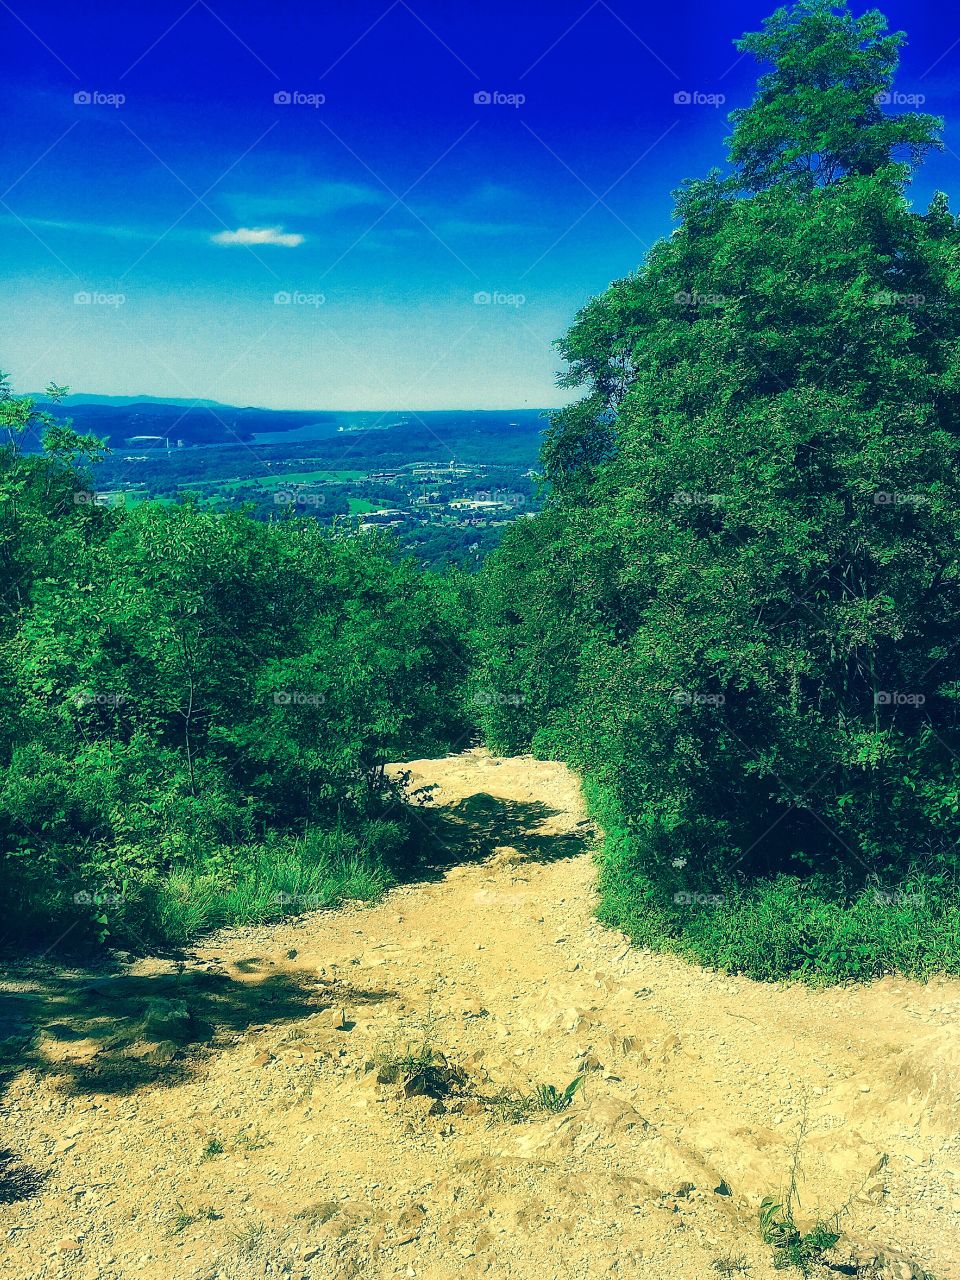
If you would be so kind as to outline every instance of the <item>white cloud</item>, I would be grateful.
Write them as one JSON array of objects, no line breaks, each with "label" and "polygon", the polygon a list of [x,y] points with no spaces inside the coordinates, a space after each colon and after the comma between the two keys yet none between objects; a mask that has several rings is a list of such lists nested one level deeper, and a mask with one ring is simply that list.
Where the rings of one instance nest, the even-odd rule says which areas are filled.
[{"label": "white cloud", "polygon": [[235,231],[224,231],[211,236],[211,242],[222,245],[273,245],[287,247],[296,247],[304,242],[305,237],[301,234],[284,232],[280,225],[270,227],[240,227]]}]

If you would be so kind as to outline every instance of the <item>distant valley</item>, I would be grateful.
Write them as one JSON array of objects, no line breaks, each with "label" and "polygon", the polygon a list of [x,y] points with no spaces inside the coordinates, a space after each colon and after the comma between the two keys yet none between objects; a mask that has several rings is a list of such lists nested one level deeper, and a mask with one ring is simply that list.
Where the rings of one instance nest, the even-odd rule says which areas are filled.
[{"label": "distant valley", "polygon": [[352,524],[359,529],[389,528],[425,565],[476,565],[498,542],[507,524],[539,508],[537,464],[545,411],[345,411],[273,410],[191,401],[70,396],[55,411],[79,431],[101,438],[112,452],[95,470],[96,502],[135,504],[146,500],[177,501],[191,494],[201,505],[224,509],[244,506],[259,518],[304,518]]}]

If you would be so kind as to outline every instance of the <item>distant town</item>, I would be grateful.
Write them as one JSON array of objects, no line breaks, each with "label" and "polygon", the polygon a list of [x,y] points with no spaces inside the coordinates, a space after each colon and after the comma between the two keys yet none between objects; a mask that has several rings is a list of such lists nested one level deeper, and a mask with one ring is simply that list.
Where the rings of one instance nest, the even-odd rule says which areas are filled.
[{"label": "distant town", "polygon": [[89,417],[89,430],[107,440],[111,452],[97,468],[95,503],[134,506],[146,500],[173,502],[189,500],[217,509],[246,509],[260,519],[310,518],[360,533],[387,530],[426,565],[475,567],[499,541],[508,524],[535,514],[540,502],[540,475],[536,466],[542,422],[539,414],[431,414],[371,425],[363,414],[339,421],[333,416],[303,426],[298,420],[268,433],[258,417],[255,432],[244,435],[245,421],[219,414],[227,429],[208,443],[209,411],[172,411],[168,406],[134,405],[128,407],[71,406],[74,418]]}]

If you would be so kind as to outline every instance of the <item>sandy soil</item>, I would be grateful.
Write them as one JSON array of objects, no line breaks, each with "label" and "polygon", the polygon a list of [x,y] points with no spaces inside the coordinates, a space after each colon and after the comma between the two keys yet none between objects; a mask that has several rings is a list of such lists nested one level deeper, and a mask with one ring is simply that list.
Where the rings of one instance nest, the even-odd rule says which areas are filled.
[{"label": "sandy soil", "polygon": [[[778,1276],[756,1227],[760,1199],[785,1190],[797,1155],[800,1224],[846,1205],[835,1263],[871,1276],[960,1278],[960,982],[920,985],[892,978],[868,986],[820,991],[733,979],[631,948],[595,921],[591,839],[576,781],[563,766],[526,759],[497,760],[480,750],[408,766],[417,785],[433,787],[431,803],[451,858],[423,883],[398,888],[376,906],[315,913],[283,925],[220,933],[182,958],[141,960],[101,974],[35,962],[6,970],[0,989],[0,1049],[4,1053],[0,1189],[0,1272],[11,1280],[256,1277],[460,1277],[708,1279],[723,1260],[754,1280]],[[425,1038],[466,1074],[442,1102],[378,1080],[378,1062]],[[515,1123],[494,1099],[505,1090],[529,1095],[541,1083],[563,1087],[585,1069],[585,1083],[568,1110]]]}]

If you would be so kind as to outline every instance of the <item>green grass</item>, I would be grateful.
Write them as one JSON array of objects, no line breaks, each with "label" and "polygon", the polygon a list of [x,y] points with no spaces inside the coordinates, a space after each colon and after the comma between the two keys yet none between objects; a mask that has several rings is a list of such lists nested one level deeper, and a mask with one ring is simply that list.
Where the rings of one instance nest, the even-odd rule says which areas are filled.
[{"label": "green grass", "polygon": [[114,938],[145,937],[172,945],[182,945],[216,927],[266,923],[306,911],[334,907],[350,899],[367,900],[377,899],[395,882],[389,864],[403,843],[406,834],[399,823],[369,822],[358,832],[313,830],[301,837],[277,839],[267,845],[219,851],[168,872],[124,904],[123,912],[109,923]]},{"label": "green grass", "polygon": [[198,489],[224,492],[245,487],[254,486],[262,488],[266,492],[272,492],[290,483],[307,483],[323,481],[334,482],[350,482],[362,480],[368,473],[362,470],[340,470],[320,469],[291,472],[285,472],[271,468],[268,474],[263,474],[226,480],[211,479],[205,480],[185,481],[178,487],[183,490]]},{"label": "green grass", "polygon": [[960,896],[955,888],[931,877],[919,878],[879,899],[874,890],[866,889],[850,900],[826,896],[823,888],[786,876],[744,887],[735,884],[719,895],[720,904],[689,907],[678,913],[651,884],[637,877],[622,878],[615,863],[602,869],[600,919],[623,930],[635,944],[677,953],[703,965],[765,981],[800,980],[817,984],[869,980],[894,972],[923,981],[936,973],[960,973]]},{"label": "green grass", "polygon": [[379,510],[383,505],[370,502],[365,499],[349,496],[348,499],[349,510],[351,514],[363,514]]},{"label": "green grass", "polygon": [[952,875],[919,871],[894,884],[867,886],[850,895],[825,880],[783,876],[713,889],[703,902],[677,905],[669,892],[654,883],[638,855],[635,836],[587,786],[595,815],[606,836],[600,862],[600,920],[625,932],[634,944],[679,954],[702,965],[764,981],[798,980],[814,984],[867,981],[895,972],[922,981],[937,973],[960,974],[960,886]]}]

